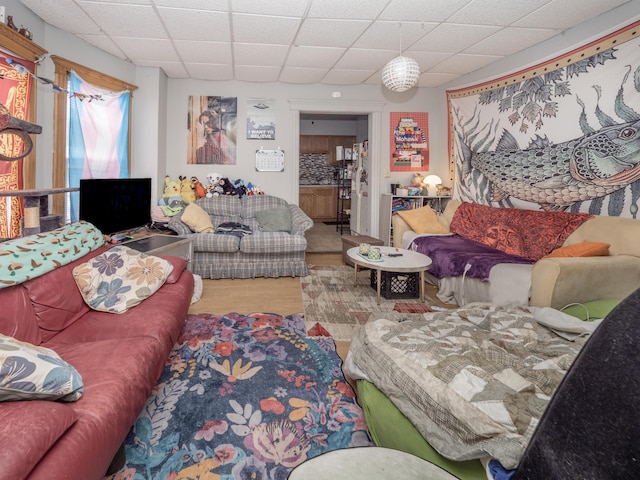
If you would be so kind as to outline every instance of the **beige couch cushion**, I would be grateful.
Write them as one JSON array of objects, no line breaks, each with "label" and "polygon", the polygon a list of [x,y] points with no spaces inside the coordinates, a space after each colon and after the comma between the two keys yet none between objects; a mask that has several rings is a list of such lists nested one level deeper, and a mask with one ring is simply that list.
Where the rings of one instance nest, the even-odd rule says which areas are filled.
[{"label": "beige couch cushion", "polygon": [[640,243],[638,240],[640,237],[640,220],[628,218],[603,216],[596,216],[585,222],[577,229],[565,240],[564,245],[570,245],[586,241],[610,243],[609,255],[629,255],[640,257]]},{"label": "beige couch cushion", "polygon": [[419,234],[431,233],[432,234],[438,234],[449,233],[449,229],[439,221],[439,217],[435,211],[429,206],[425,206],[417,209],[404,210],[398,211],[398,215],[410,226],[412,230]]}]

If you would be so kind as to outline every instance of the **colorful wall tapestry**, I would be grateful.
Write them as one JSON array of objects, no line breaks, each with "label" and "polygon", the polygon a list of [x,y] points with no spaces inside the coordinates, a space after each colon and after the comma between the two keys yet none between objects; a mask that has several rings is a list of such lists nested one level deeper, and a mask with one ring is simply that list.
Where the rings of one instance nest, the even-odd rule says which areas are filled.
[{"label": "colorful wall tapestry", "polygon": [[639,21],[598,40],[550,60],[514,74],[464,89],[448,91],[450,168],[454,187],[454,198],[489,205],[551,211],[560,210],[636,218],[640,193],[640,40]]},{"label": "colorful wall tapestry", "polygon": [[[31,71],[36,67],[34,63],[2,53],[3,60],[0,64],[0,103],[6,106],[10,114],[15,117],[24,120],[28,119],[28,114],[31,84],[31,76],[20,73],[7,60],[19,62]],[[0,238],[11,238],[19,236],[21,231],[20,222],[23,215],[22,202],[21,197],[0,197]],[[17,161],[0,161],[0,190],[23,190],[23,160]],[[15,157],[23,152],[23,141],[15,135],[0,135],[0,153],[7,156]]]},{"label": "colorful wall tapestry", "polygon": [[236,165],[237,112],[237,97],[207,96],[190,96],[188,108],[188,139],[187,164],[209,164]]},{"label": "colorful wall tapestry", "polygon": [[424,112],[390,112],[390,171],[427,171],[429,167],[428,119],[428,113]]}]

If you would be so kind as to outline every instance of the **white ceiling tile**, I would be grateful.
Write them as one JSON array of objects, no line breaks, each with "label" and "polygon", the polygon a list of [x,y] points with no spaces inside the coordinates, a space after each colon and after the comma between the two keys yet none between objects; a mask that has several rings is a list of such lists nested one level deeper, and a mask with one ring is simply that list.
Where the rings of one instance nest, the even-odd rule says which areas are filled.
[{"label": "white ceiling tile", "polygon": [[290,44],[293,40],[300,24],[300,19],[289,17],[281,17],[239,14],[232,14],[233,34],[233,40],[237,42],[248,43],[277,44],[276,45]]},{"label": "white ceiling tile", "polygon": [[398,52],[402,43],[403,50],[412,45],[421,38],[438,25],[437,23],[421,22],[422,23],[412,22],[375,21],[353,44],[354,48],[394,49]]},{"label": "white ceiling tile", "polygon": [[[262,0],[258,1],[232,0],[233,10],[239,13],[246,13],[262,15],[289,16],[301,17],[307,9],[307,0]],[[164,0],[168,2],[173,0]],[[200,0],[204,2],[209,0]]]},{"label": "white ceiling tile", "polygon": [[328,68],[310,68],[288,67],[284,67],[279,77],[279,81],[287,83],[307,84],[312,83],[319,83],[329,70]]},{"label": "white ceiling tile", "polygon": [[321,83],[332,84],[360,84],[375,72],[375,70],[357,70],[335,69],[331,69],[323,79]]},{"label": "white ceiling tile", "polygon": [[559,30],[510,27],[506,27],[488,38],[473,45],[464,51],[464,53],[502,55],[506,56],[524,49],[532,45],[543,41],[559,33]]},{"label": "white ceiling tile", "polygon": [[[26,0],[22,2],[37,15],[41,17],[45,16],[48,17],[48,23],[62,30],[82,34],[97,34],[101,33],[99,25],[95,22],[72,0],[62,0],[57,3],[56,8],[51,8],[51,0]],[[4,15],[10,15],[9,10]]]},{"label": "white ceiling tile", "polygon": [[345,48],[321,47],[293,46],[289,52],[286,62],[286,66],[291,67],[329,68],[334,65],[346,50]]},{"label": "white ceiling tile", "polygon": [[200,63],[204,62],[219,63],[232,63],[231,42],[187,41],[179,40],[174,42],[175,47],[180,57],[185,63]]},{"label": "white ceiling tile", "polygon": [[[153,0],[154,4],[159,7],[165,7],[182,8],[196,10],[227,12],[229,11],[229,0]],[[152,0],[145,0],[145,2],[150,1]]]},{"label": "white ceiling tile", "polygon": [[189,75],[186,69],[182,63],[174,62],[163,62],[143,61],[139,61],[138,65],[142,67],[154,67],[161,68],[169,78],[189,78]]},{"label": "white ceiling tile", "polygon": [[290,46],[284,45],[269,45],[253,44],[235,43],[233,48],[234,52],[234,60],[237,65],[279,66],[283,64]]},{"label": "white ceiling tile", "polygon": [[322,1],[312,1],[308,14],[308,18],[356,19],[374,20],[384,8],[389,0],[366,0],[366,3],[362,1],[328,0]]},{"label": "white ceiling tile", "polygon": [[348,47],[361,35],[371,22],[359,20],[312,19],[308,19],[303,22],[299,32],[295,40],[295,45],[315,46]]},{"label": "white ceiling tile", "polygon": [[222,12],[200,11],[170,8],[158,8],[158,13],[168,32],[171,37],[176,40],[217,41],[224,41],[229,39],[230,33],[230,22],[229,13]]},{"label": "white ceiling tile", "polygon": [[429,70],[430,74],[431,73],[461,74],[473,71],[503,58],[500,56],[478,55],[462,54],[457,54],[447,59]]},{"label": "white ceiling tile", "polygon": [[147,5],[128,5],[99,3],[83,1],[77,2],[95,22],[100,24],[102,29],[107,35],[114,36],[139,37],[144,38],[162,38],[166,37],[166,32],[162,23],[152,7]]},{"label": "white ceiling tile", "polygon": [[407,50],[412,51],[425,51],[451,53],[455,53],[460,52],[499,31],[501,27],[489,26],[479,26],[455,24],[442,24],[431,31],[415,44]]},{"label": "white ceiling tile", "polygon": [[626,0],[554,0],[513,24],[516,26],[559,29],[565,29],[594,17],[624,3]]},{"label": "white ceiling tile", "polygon": [[336,64],[334,68],[340,69],[357,70],[371,70],[375,71],[381,64],[384,65],[393,58],[398,55],[398,51],[384,50],[378,50],[352,49],[346,50],[347,51]]},{"label": "white ceiling tile", "polygon": [[229,64],[212,64],[188,63],[185,66],[190,76],[197,79],[210,80],[232,80],[234,77],[233,67]]},{"label": "white ceiling tile", "polygon": [[446,20],[450,23],[485,25],[509,25],[549,2],[549,0],[509,0],[507,8],[505,5],[505,0],[473,0]]},{"label": "white ceiling tile", "polygon": [[386,8],[378,18],[382,20],[411,21],[440,22],[444,21],[471,0],[391,0]]},{"label": "white ceiling tile", "polygon": [[150,61],[160,61],[162,60],[174,62],[180,60],[173,46],[169,40],[141,38],[121,37],[113,37],[113,40],[122,51],[126,53],[127,57],[133,61],[143,60]]},{"label": "white ceiling tile", "polygon": [[235,65],[235,78],[242,81],[263,82],[273,82],[277,81],[280,71],[280,67],[248,65]]},{"label": "white ceiling tile", "polygon": [[[501,58],[537,44],[578,24],[626,3],[636,5],[637,0],[466,0],[87,0],[19,0],[49,24],[75,35],[109,54],[141,66],[155,66],[163,68],[169,78],[196,78],[205,80],[258,79],[290,83],[381,84],[380,71],[389,59],[401,52],[417,60],[422,72],[418,86],[436,86]],[[637,13],[632,12],[630,18],[637,18]]]},{"label": "white ceiling tile", "polygon": [[78,35],[78,37],[84,40],[100,49],[117,57],[123,59],[127,59],[128,57],[116,43],[110,38],[106,36],[102,35]]}]

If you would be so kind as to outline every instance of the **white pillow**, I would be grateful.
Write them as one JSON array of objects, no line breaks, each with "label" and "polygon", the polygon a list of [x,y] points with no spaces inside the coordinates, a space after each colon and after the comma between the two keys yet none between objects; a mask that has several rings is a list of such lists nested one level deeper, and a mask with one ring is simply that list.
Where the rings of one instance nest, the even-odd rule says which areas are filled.
[{"label": "white pillow", "polygon": [[91,309],[114,313],[122,313],[137,305],[157,291],[164,283],[173,270],[173,265],[162,258],[142,253],[122,245],[114,247],[109,250],[74,268],[73,275],[84,300]]},{"label": "white pillow", "polygon": [[60,358],[58,354],[50,349],[19,341],[14,338],[0,334],[0,401],[31,400],[47,400],[76,401],[81,397],[84,389],[81,376],[72,366]]}]

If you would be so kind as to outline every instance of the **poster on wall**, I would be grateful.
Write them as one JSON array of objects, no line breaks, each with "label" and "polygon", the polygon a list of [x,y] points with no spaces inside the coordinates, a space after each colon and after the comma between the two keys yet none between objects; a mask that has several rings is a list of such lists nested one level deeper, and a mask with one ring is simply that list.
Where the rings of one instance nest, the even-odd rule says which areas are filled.
[{"label": "poster on wall", "polygon": [[237,111],[237,97],[211,96],[190,96],[188,100],[188,125],[187,164],[209,164],[236,165]]},{"label": "poster on wall", "polygon": [[640,40],[635,34],[639,21],[600,39],[522,71],[474,86],[447,92],[449,123],[449,152],[451,176],[454,181],[454,198],[488,205],[550,211],[569,211],[614,216],[637,217],[640,188]]},{"label": "poster on wall", "polygon": [[275,99],[271,98],[247,98],[247,139],[270,140],[275,140],[276,121],[275,116]]},{"label": "poster on wall", "polygon": [[428,114],[425,112],[390,112],[390,171],[427,171],[429,167],[428,122]]},{"label": "poster on wall", "polygon": [[[30,96],[32,84],[31,77],[24,74],[11,66],[10,61],[22,65],[30,72],[35,72],[35,63],[3,53],[0,66],[0,104],[4,105],[5,113],[22,120],[28,119]],[[0,197],[0,238],[10,238],[21,235],[21,220],[23,216],[23,201],[21,197]],[[17,161],[0,161],[0,190],[20,190],[24,187],[23,170],[23,160]],[[23,153],[24,143],[22,139],[15,135],[3,135],[0,144],[0,153],[7,157],[16,157]]]}]

